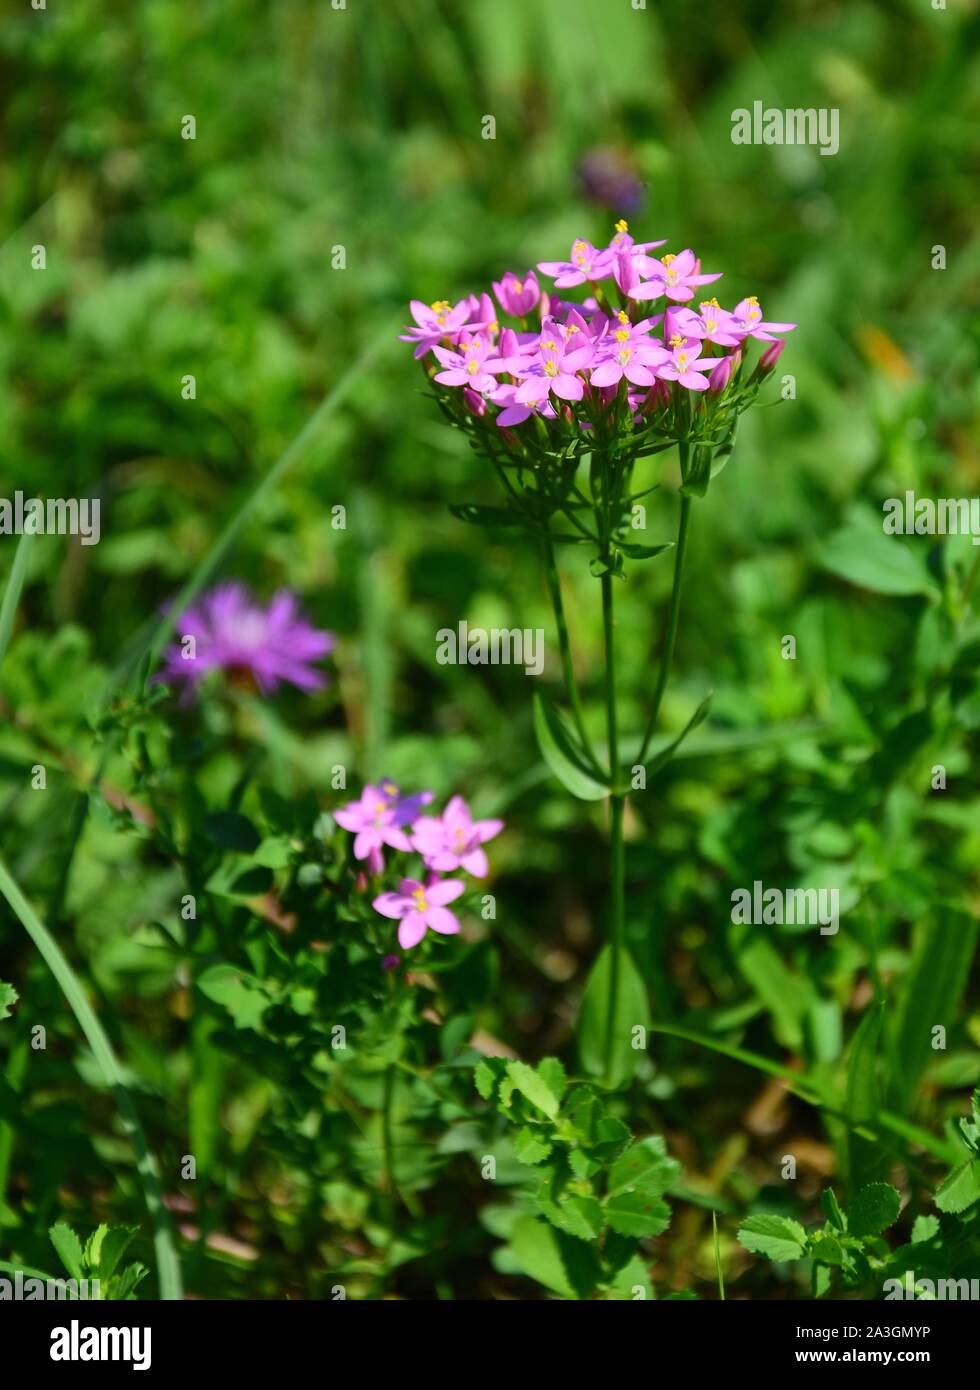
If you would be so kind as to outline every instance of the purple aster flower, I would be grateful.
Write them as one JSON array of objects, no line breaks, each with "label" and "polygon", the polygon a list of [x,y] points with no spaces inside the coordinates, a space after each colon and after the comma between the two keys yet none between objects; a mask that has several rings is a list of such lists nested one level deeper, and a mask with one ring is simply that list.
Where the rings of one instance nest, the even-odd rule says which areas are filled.
[{"label": "purple aster flower", "polygon": [[740,325],[742,333],[762,341],[773,342],[774,336],[794,329],[797,325],[793,323],[771,322],[764,321],[758,299],[753,295],[742,300],[735,306],[732,317]]},{"label": "purple aster flower", "polygon": [[297,597],[286,589],[276,593],[266,609],[254,602],[247,587],[239,583],[229,582],[215,586],[178,617],[174,628],[181,641],[168,647],[164,655],[165,664],[155,679],[171,684],[186,681],[185,696],[190,696],[209,671],[222,668],[233,683],[253,683],[264,696],[273,693],[283,681],[309,692],[323,686],[326,678],[309,665],[331,652],[336,640],[330,633],[316,629],[299,615]]},{"label": "purple aster flower", "polygon": [[668,254],[659,259],[645,256],[640,266],[642,271],[653,278],[629,292],[634,300],[645,300],[662,296],[677,301],[690,301],[694,296],[694,287],[720,279],[722,273],[700,274],[700,262],[689,248],[676,255]]},{"label": "purple aster flower", "polygon": [[448,803],[441,817],[421,817],[413,827],[412,846],[422,856],[427,868],[443,872],[451,872],[461,868],[476,877],[484,877],[488,871],[488,861],[482,845],[500,833],[504,825],[502,820],[492,819],[473,821],[468,805],[462,797],[454,796]]},{"label": "purple aster flower", "polygon": [[377,785],[367,784],[359,799],[346,804],[333,813],[335,821],[348,831],[355,834],[354,855],[357,860],[367,860],[369,871],[376,874],[381,872],[384,866],[382,847],[387,846],[405,852],[411,852],[411,843],[403,828],[410,825],[417,818],[422,807],[432,801],[433,793],[429,791],[403,797],[397,785],[386,780]]},{"label": "purple aster flower", "polygon": [[446,907],[466,890],[464,884],[457,880],[441,880],[437,874],[429,874],[424,885],[417,880],[405,879],[401,881],[397,892],[384,892],[373,900],[373,906],[381,915],[399,921],[398,940],[401,947],[406,950],[418,944],[424,938],[427,928],[444,935],[457,934],[460,930],[459,921]]},{"label": "purple aster flower", "polygon": [[493,288],[499,304],[504,311],[518,318],[524,318],[536,305],[540,297],[540,289],[535,271],[528,271],[523,278],[509,271],[504,274],[500,282],[494,281]]}]

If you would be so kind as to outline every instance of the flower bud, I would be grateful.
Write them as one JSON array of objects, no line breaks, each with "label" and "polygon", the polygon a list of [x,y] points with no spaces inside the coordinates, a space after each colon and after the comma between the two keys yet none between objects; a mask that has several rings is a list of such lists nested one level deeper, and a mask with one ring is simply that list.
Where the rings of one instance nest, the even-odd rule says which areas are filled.
[{"label": "flower bud", "polygon": [[711,371],[708,388],[709,393],[715,395],[719,394],[727,388],[734,374],[735,364],[733,357],[727,355]]},{"label": "flower bud", "polygon": [[785,339],[775,339],[765,350],[760,357],[757,369],[757,374],[760,378],[768,375],[773,371],[786,345]]}]

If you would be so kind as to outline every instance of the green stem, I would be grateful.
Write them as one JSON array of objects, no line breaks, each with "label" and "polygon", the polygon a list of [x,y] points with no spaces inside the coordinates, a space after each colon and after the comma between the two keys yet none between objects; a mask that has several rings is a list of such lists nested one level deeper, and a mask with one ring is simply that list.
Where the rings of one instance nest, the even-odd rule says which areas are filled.
[{"label": "green stem", "polygon": [[602,575],[602,600],[605,648],[605,692],[609,754],[610,785],[613,789],[610,798],[610,942],[611,952],[604,1056],[607,1080],[611,1083],[613,1072],[613,1056],[620,976],[621,955],[624,944],[625,859],[623,836],[625,797],[620,788],[621,771],[619,761],[615,674],[614,624],[612,578],[608,572]]},{"label": "green stem", "polygon": [[133,1100],[125,1084],[123,1071],[107,1035],[92,1008],[81,984],[54,938],[39,918],[0,858],[0,892],[31,938],[62,991],[114,1096],[125,1129],[135,1152],[137,1169],[152,1224],[161,1298],[167,1300],[179,1300],[182,1296],[180,1265],[160,1187],[157,1167],[146,1141]]},{"label": "green stem", "polygon": [[[639,763],[644,763],[654,733],[671,668],[678,626],[684,562],[690,517],[691,498],[682,494],[680,501],[680,512],[674,563],[673,581],[667,630],[659,668],[652,709],[638,759]],[[681,444],[682,470],[685,464],[686,446]]]},{"label": "green stem", "polygon": [[561,591],[560,581],[553,545],[550,539],[542,541],[548,586],[554,613],[563,670],[564,682],[573,713],[575,723],[583,748],[593,761],[595,760],[586,731],[580,696],[573,665],[570,642]]}]

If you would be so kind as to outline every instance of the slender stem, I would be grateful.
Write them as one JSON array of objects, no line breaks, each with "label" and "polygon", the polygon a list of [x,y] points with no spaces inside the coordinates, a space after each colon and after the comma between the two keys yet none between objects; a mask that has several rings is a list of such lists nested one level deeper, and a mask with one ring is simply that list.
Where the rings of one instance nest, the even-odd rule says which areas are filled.
[{"label": "slender stem", "polygon": [[572,710],[576,727],[584,750],[595,761],[585,726],[584,717],[577,681],[574,672],[570,642],[561,591],[560,580],[555,557],[554,548],[550,539],[545,539],[543,545],[546,575],[556,624],[565,685]]},{"label": "slender stem", "polygon": [[610,943],[611,951],[604,1055],[607,1081],[611,1084],[613,1071],[613,1056],[620,976],[620,962],[624,939],[625,861],[623,835],[625,797],[620,788],[620,774],[615,675],[614,622],[612,576],[607,572],[601,578],[605,652],[605,692],[609,753],[610,783],[613,789],[610,798]]},{"label": "slender stem", "polygon": [[110,1042],[89,1001],[81,984],[54,938],[39,918],[2,861],[0,859],[0,892],[28,933],[60,987],[114,1096],[121,1117],[136,1156],[137,1169],[143,1188],[146,1204],[154,1230],[154,1239],[161,1299],[176,1300],[182,1297],[180,1265],[160,1187],[158,1169],[147,1143],[134,1102],[125,1084],[123,1071]]},{"label": "slender stem", "polygon": [[[680,512],[674,563],[673,581],[667,630],[661,657],[651,713],[639,755],[638,762],[644,762],[655,730],[661,705],[670,673],[678,626],[684,562],[690,517],[691,498],[682,494],[680,501]],[[682,455],[685,448],[682,444]]]}]

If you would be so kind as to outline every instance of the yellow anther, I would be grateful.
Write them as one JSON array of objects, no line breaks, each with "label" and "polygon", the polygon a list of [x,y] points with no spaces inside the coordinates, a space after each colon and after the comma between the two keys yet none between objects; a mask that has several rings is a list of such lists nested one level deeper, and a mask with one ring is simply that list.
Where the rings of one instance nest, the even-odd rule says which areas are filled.
[{"label": "yellow anther", "polygon": [[557,343],[552,339],[543,341],[541,345],[542,349],[552,351],[557,351]]},{"label": "yellow anther", "polygon": [[668,253],[661,257],[661,263],[664,265],[669,265],[676,259],[676,255],[672,253]]},{"label": "yellow anther", "polygon": [[632,348],[624,348],[617,354],[619,363],[624,366],[628,364],[632,355]]},{"label": "yellow anther", "polygon": [[620,310],[617,315],[619,322],[627,326],[630,322],[628,313],[624,310]]},{"label": "yellow anther", "polygon": [[689,358],[689,354],[686,352],[682,352],[678,354],[677,363],[682,369],[686,368]]},{"label": "yellow anther", "polygon": [[557,362],[553,360],[550,360],[545,363],[545,373],[551,377],[556,377],[559,372],[559,366]]},{"label": "yellow anther", "polygon": [[758,297],[754,296],[749,296],[745,299],[747,303],[757,306],[759,302]]},{"label": "yellow anther", "polygon": [[629,341],[630,333],[628,329],[621,329],[616,331],[614,335],[616,340],[621,343]]},{"label": "yellow anther", "polygon": [[685,340],[680,334],[674,333],[669,340],[669,346],[675,349],[681,347]]},{"label": "yellow anther", "polygon": [[477,373],[480,365],[477,359],[471,358],[467,361],[466,368],[467,372],[472,375]]},{"label": "yellow anther", "polygon": [[619,219],[615,225],[615,231],[620,234],[628,232],[629,227],[628,222],[624,219]]},{"label": "yellow anther", "polygon": [[716,297],[709,300],[701,302],[699,307],[702,313],[709,308],[720,308],[719,302]]},{"label": "yellow anther", "polygon": [[423,912],[428,910],[428,904],[425,895],[424,889],[420,887],[412,892],[411,896],[414,898],[416,905],[416,910]]}]

